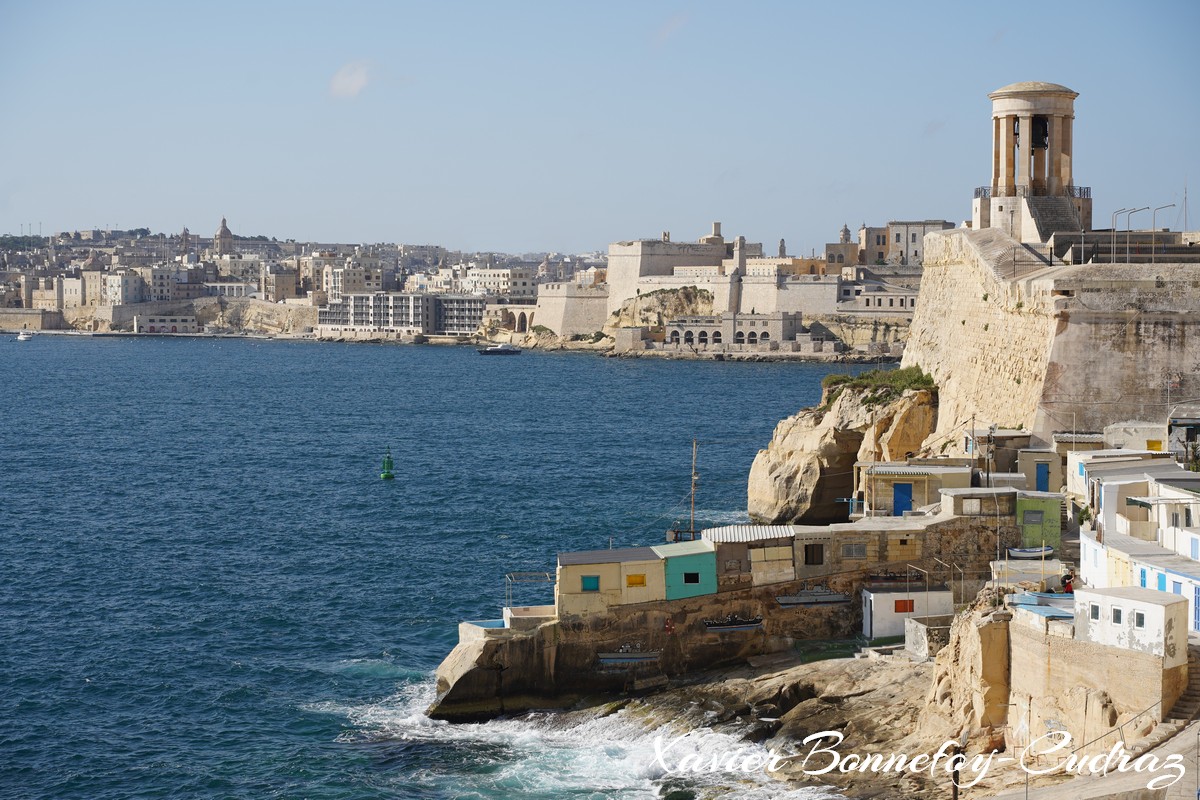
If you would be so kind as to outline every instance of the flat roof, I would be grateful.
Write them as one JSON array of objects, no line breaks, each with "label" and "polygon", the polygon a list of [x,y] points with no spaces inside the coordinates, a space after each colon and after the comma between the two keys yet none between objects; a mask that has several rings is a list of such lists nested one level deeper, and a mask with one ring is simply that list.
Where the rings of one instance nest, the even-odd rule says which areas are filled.
[{"label": "flat roof", "polygon": [[[1182,556],[1155,543],[1142,540],[1114,531],[1105,531],[1103,545],[1126,555],[1140,563],[1200,582],[1200,563]],[[1081,532],[1081,540],[1086,539],[1095,544],[1094,538]]]},{"label": "flat roof", "polygon": [[[897,594],[913,594],[926,592],[924,581],[913,579],[910,587],[887,587],[871,588],[865,585],[862,590],[864,594],[876,595]],[[930,594],[937,593],[951,594],[952,590],[943,584],[931,584],[928,590]]]},{"label": "flat roof", "polygon": [[657,557],[666,558],[715,552],[715,545],[710,541],[702,539],[654,546],[649,548]]},{"label": "flat roof", "polygon": [[1026,611],[1044,617],[1054,619],[1074,619],[1074,611],[1053,606],[1022,603],[1013,603],[1008,606],[1009,609]]},{"label": "flat roof", "polygon": [[1147,588],[1135,587],[1118,587],[1101,589],[1081,588],[1076,590],[1076,595],[1082,599],[1092,596],[1131,600],[1161,606],[1166,606],[1188,602],[1183,596]]},{"label": "flat roof", "polygon": [[627,548],[558,553],[558,565],[571,565],[613,563],[632,561],[653,561],[659,558],[658,554],[650,547]]}]

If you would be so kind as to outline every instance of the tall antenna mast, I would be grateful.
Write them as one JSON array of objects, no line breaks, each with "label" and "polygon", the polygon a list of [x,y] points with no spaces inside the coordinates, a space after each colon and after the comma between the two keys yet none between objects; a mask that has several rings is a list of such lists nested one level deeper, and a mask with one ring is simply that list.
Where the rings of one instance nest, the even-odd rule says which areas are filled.
[{"label": "tall antenna mast", "polygon": [[689,531],[693,540],[696,538],[695,523],[695,503],[696,489],[699,476],[696,469],[697,447],[697,440],[693,437],[692,458],[691,485],[691,506]]}]

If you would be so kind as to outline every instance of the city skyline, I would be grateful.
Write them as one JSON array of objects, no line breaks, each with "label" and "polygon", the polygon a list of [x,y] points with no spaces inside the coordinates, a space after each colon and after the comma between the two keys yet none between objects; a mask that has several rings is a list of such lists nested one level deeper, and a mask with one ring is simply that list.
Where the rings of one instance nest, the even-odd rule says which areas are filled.
[{"label": "city skyline", "polygon": [[[225,216],[236,234],[321,241],[430,243],[465,251],[580,253],[604,249],[610,242],[671,233],[673,240],[695,240],[719,219],[725,232],[804,256],[835,240],[840,226],[879,225],[890,219],[968,219],[972,188],[989,182],[990,91],[1016,81],[1044,80],[1077,90],[1076,181],[1094,189],[1096,228],[1107,227],[1115,208],[1170,205],[1154,221],[1179,229],[1185,182],[1197,173],[1195,92],[1200,58],[1186,37],[1200,19],[1200,6],[1162,1],[1133,9],[1108,3],[1019,4],[1003,17],[988,8],[940,2],[909,10],[868,3],[851,16],[825,6],[760,2],[730,12],[715,3],[573,6],[543,3],[347,4],[334,9],[317,3],[206,4],[203,12],[138,2],[17,4],[0,6],[0,26],[20,32],[0,55],[0,83],[10,103],[0,183],[0,233],[119,227],[208,235]],[[1150,211],[1135,215],[1133,227],[1150,227]]]}]

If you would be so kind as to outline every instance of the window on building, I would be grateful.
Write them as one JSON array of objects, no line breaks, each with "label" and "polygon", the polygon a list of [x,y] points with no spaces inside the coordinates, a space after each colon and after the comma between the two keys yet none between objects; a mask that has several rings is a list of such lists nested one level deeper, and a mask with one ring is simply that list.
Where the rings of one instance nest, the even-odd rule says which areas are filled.
[{"label": "window on building", "polygon": [[1134,611],[1134,628],[1145,628],[1145,617],[1143,612]]},{"label": "window on building", "polygon": [[1193,527],[1193,515],[1192,508],[1189,506],[1184,508],[1184,527],[1188,528]]},{"label": "window on building", "polygon": [[1111,622],[1114,624],[1121,624],[1123,616],[1121,608],[1117,607],[1113,607],[1111,610]]},{"label": "window on building", "polygon": [[700,583],[700,572],[683,572],[683,583],[695,585]]},{"label": "window on building", "polygon": [[895,235],[895,242],[900,244],[901,240],[901,235],[898,231]]},{"label": "window on building", "polygon": [[824,562],[824,545],[821,543],[804,544],[804,565],[822,565]]},{"label": "window on building", "polygon": [[628,574],[626,577],[626,587],[646,587],[646,574]]},{"label": "window on building", "polygon": [[911,236],[911,240],[912,244],[917,242],[917,234],[912,232]]},{"label": "window on building", "polygon": [[1100,615],[1100,609],[1099,604],[1090,604],[1089,611],[1090,619],[1099,621]]},{"label": "window on building", "polygon": [[895,600],[895,613],[911,613],[915,611],[915,600],[910,599]]},{"label": "window on building", "polygon": [[864,559],[867,557],[866,544],[842,544],[842,559]]},{"label": "window on building", "polygon": [[581,577],[581,592],[600,592],[600,579],[598,575],[585,575]]},{"label": "window on building", "polygon": [[894,307],[894,298],[889,298],[889,307]]}]

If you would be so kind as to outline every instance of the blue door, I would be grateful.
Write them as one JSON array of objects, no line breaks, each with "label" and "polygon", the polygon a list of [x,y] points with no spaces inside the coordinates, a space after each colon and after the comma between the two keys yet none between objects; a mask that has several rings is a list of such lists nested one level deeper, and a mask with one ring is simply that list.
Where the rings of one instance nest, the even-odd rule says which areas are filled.
[{"label": "blue door", "polygon": [[1036,491],[1045,492],[1049,492],[1049,464],[1044,462],[1040,462],[1036,464]]},{"label": "blue door", "polygon": [[1166,578],[1165,574],[1157,574],[1157,590],[1164,592],[1166,591]]},{"label": "blue door", "polygon": [[909,483],[895,483],[893,486],[893,516],[902,516],[904,512],[912,510],[913,490],[913,484]]}]

